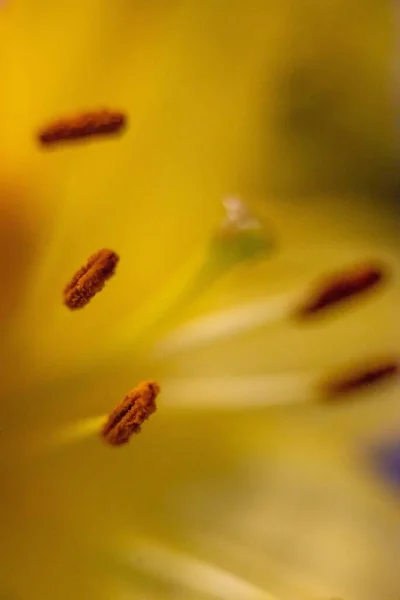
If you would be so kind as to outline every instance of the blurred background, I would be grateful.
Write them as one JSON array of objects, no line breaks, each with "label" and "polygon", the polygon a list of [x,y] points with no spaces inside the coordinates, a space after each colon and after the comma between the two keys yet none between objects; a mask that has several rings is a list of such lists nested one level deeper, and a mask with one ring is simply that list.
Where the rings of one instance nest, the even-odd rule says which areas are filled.
[{"label": "blurred background", "polygon": [[[8,1],[0,11],[0,54],[3,78],[1,127],[0,264],[4,292],[0,299],[2,380],[0,384],[1,418],[17,436],[28,429],[40,438],[44,427],[57,426],[107,410],[134,382],[147,376],[191,391],[181,402],[167,392],[154,421],[122,452],[112,452],[92,438],[37,458],[26,441],[19,445],[4,436],[0,468],[2,486],[0,518],[0,600],[140,599],[145,600],[399,600],[400,496],[391,483],[392,472],[374,460],[370,452],[398,438],[399,380],[356,393],[354,401],[329,408],[309,402],[304,380],[377,356],[398,356],[400,279],[398,132],[398,82],[395,1],[379,0],[125,0]],[[112,361],[96,369],[97,353],[107,349],[115,326],[128,332],[140,302],[161,289],[194,248],[205,246],[223,216],[221,200],[232,193],[245,201],[273,242],[271,252],[258,261],[238,265],[179,316],[184,321],[249,304],[295,293],[323,274],[376,257],[386,262],[391,276],[382,291],[306,326],[296,326],[288,319],[268,322],[166,355],[147,355],[139,347],[117,366]],[[53,118],[100,104],[128,110],[131,133],[118,141],[46,155],[32,143],[33,132]],[[107,244],[127,259],[110,287],[115,293],[101,295],[89,310],[71,318],[60,304],[60,290],[85,257]],[[229,404],[234,386],[245,391]]]}]

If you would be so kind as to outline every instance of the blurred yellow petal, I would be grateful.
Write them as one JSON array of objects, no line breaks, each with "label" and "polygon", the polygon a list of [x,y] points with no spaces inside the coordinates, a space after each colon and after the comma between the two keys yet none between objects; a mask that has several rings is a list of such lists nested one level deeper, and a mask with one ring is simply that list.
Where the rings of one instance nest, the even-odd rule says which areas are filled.
[{"label": "blurred yellow petal", "polygon": [[[337,0],[224,2],[175,0],[58,1],[12,0],[0,8],[0,52],[3,79],[0,190],[0,265],[4,291],[0,299],[1,347],[0,461],[1,491],[0,596],[6,600],[151,598],[198,600],[214,597],[307,600],[340,597],[344,600],[398,600],[400,581],[396,562],[399,534],[398,500],[359,462],[359,445],[396,422],[399,381],[356,391],[351,402],[325,408],[319,401],[315,383],[348,364],[399,352],[396,318],[400,288],[400,273],[393,67],[395,36],[391,3]],[[290,319],[291,311],[314,280],[324,274],[368,259],[382,259],[391,275],[383,289],[307,324]],[[37,131],[52,119],[105,107],[126,111],[129,125],[123,136],[44,151],[37,142]],[[157,412],[131,444],[118,450],[107,447],[97,436],[105,415],[138,381],[156,378],[162,388]],[[115,276],[84,310],[70,313],[62,303],[62,289],[91,254],[107,246],[122,257]],[[256,234],[219,245],[227,198],[241,198],[245,209],[240,218],[257,226]]]}]

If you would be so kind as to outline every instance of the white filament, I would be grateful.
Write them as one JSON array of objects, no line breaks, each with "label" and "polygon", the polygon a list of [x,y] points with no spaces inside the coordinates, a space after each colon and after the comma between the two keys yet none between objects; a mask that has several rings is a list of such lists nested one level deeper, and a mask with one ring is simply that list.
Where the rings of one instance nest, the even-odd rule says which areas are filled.
[{"label": "white filament", "polygon": [[315,375],[306,373],[284,373],[263,375],[230,377],[176,378],[163,381],[163,390],[162,403],[167,406],[178,408],[228,409],[228,410],[261,406],[271,406],[310,402]]},{"label": "white filament", "polygon": [[290,311],[297,303],[297,299],[292,293],[278,296],[272,299],[268,297],[216,312],[199,318],[179,328],[158,343],[154,350],[155,358],[163,358],[169,355],[206,344],[212,341],[232,336],[255,328],[259,326],[281,321],[289,315]]},{"label": "white filament", "polygon": [[214,599],[229,600],[277,600],[277,598],[258,587],[226,570],[222,569],[215,565],[196,559],[189,555],[182,554],[157,544],[151,544],[145,542],[136,548],[132,558],[136,567],[155,576],[180,585],[185,589],[207,594]]}]

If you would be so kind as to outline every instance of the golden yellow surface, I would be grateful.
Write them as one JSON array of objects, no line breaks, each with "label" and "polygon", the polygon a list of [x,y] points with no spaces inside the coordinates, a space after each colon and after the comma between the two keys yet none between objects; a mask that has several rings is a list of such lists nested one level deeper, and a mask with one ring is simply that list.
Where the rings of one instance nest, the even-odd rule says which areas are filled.
[{"label": "golden yellow surface", "polygon": [[[159,598],[260,598],[286,600],[399,600],[400,578],[396,564],[400,529],[398,499],[363,471],[358,461],[362,441],[394,427],[398,409],[398,382],[357,395],[357,402],[332,410],[307,404],[277,408],[279,393],[268,387],[268,377],[324,373],[361,360],[399,352],[399,211],[396,199],[394,20],[391,2],[356,0],[201,0],[56,0],[9,0],[0,7],[0,267],[2,292],[0,296],[0,600]],[[169,354],[157,353],[158,344],[187,321],[278,295],[295,295],[321,274],[372,258],[386,260],[391,275],[385,288],[306,327],[281,318]],[[272,247],[252,261],[242,261],[226,272],[207,260],[210,240],[224,216],[221,199],[238,194],[258,218]],[[85,437],[128,390],[144,379],[157,379],[167,392],[156,413],[137,438],[122,450],[109,449],[95,436]],[[51,120],[104,106],[126,111],[130,124],[124,136],[44,151],[37,142],[36,133]],[[70,313],[62,303],[62,288],[88,257],[102,247],[114,249],[121,257],[116,276],[84,310]],[[267,377],[265,402],[246,396],[232,408],[221,384],[214,404],[207,401],[218,378],[229,383],[257,376]],[[194,302],[168,312],[176,296],[206,263],[210,269],[209,286],[195,287]],[[202,382],[178,408],[168,393],[168,384],[190,379]],[[301,390],[293,384],[290,398],[294,405]],[[168,314],[159,329],[156,318]]]}]

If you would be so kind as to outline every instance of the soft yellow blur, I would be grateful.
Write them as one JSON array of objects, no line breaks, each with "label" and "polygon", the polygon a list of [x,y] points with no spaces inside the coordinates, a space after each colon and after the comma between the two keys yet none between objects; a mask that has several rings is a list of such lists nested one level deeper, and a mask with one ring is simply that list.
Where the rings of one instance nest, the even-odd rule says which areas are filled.
[{"label": "soft yellow blur", "polygon": [[[0,600],[117,599],[125,583],[132,598],[140,598],[142,579],[122,572],[130,551],[148,537],[231,571],[256,587],[242,587],[251,599],[275,589],[281,600],[298,600],[343,595],[344,600],[397,600],[400,580],[391,563],[398,527],[396,500],[356,472],[343,442],[353,443],[389,424],[396,416],[398,390],[387,386],[369,402],[326,412],[319,409],[246,410],[246,397],[240,411],[165,410],[161,408],[141,436],[121,452],[112,452],[95,437],[37,456],[25,441],[46,436],[52,428],[102,414],[140,380],[148,378],[234,376],[298,373],[335,368],[351,360],[399,351],[394,319],[400,293],[398,215],[389,195],[395,179],[391,75],[394,40],[390,2],[355,0],[222,0],[112,0],[9,1],[0,10],[0,61],[2,76],[0,154],[0,266],[2,277],[0,359],[3,367],[0,385],[3,450],[1,457]],[[220,199],[234,193],[246,200],[275,241],[275,253],[231,271],[170,324],[274,294],[295,293],[319,274],[372,256],[386,259],[394,271],[392,282],[383,292],[306,329],[281,320],[159,361],[135,343],[136,328],[146,308],[193,259],[203,254],[223,215]],[[285,511],[272,511],[308,479],[323,497],[326,481],[334,480],[340,503],[349,501],[346,518],[360,511],[367,516],[351,528],[343,518],[341,532],[350,532],[348,545],[339,534],[329,564],[348,556],[350,575],[324,570],[318,560],[302,571],[274,554],[273,545],[255,534],[270,511],[280,523],[287,519],[293,529],[282,536],[288,546],[297,544],[305,512],[290,520]],[[35,131],[53,118],[105,105],[128,111],[130,128],[124,137],[44,153],[35,142]],[[63,286],[87,257],[101,247],[113,248],[122,256],[117,275],[86,309],[73,315],[60,303]],[[329,541],[321,527],[309,555],[318,556]],[[115,366],[113,342],[124,331],[123,359]],[[202,592],[183,589],[184,600],[210,597],[210,588]],[[372,532],[376,522],[392,534],[376,542]],[[146,598],[173,598],[162,586],[147,593]],[[335,500],[322,509],[321,523],[329,523]],[[360,585],[363,571],[375,572],[368,590]],[[287,474],[291,486],[271,478],[270,470]],[[261,463],[269,467],[257,468],[248,494],[248,471]],[[351,547],[368,547],[364,554],[351,555]]]}]

